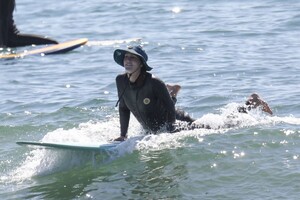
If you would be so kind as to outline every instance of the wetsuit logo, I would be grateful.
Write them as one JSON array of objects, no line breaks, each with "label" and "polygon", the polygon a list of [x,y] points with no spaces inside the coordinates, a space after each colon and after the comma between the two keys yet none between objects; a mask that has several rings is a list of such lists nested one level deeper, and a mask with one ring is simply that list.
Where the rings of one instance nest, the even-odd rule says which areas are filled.
[{"label": "wetsuit logo", "polygon": [[150,103],[150,99],[149,98],[145,98],[143,101],[144,104],[147,105]]}]

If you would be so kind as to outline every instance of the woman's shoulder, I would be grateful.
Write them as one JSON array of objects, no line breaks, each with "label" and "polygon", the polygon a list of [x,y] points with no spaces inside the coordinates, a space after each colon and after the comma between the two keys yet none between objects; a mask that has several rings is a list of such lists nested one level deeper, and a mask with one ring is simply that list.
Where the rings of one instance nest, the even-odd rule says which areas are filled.
[{"label": "woman's shoulder", "polygon": [[122,79],[126,78],[126,74],[124,73],[125,74],[120,74],[116,76],[116,79],[117,81]]},{"label": "woman's shoulder", "polygon": [[165,83],[159,78],[152,74],[148,73],[150,75],[148,75],[151,80],[153,83],[154,84],[159,85],[163,85],[161,84],[165,85]]}]

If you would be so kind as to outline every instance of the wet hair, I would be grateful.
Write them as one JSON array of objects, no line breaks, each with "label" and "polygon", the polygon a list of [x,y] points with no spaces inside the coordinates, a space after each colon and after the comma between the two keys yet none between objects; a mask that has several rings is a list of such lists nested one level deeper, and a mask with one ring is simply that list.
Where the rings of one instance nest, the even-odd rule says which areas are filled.
[{"label": "wet hair", "polygon": [[141,69],[142,72],[146,72],[146,70],[147,72],[146,67],[143,66]]}]

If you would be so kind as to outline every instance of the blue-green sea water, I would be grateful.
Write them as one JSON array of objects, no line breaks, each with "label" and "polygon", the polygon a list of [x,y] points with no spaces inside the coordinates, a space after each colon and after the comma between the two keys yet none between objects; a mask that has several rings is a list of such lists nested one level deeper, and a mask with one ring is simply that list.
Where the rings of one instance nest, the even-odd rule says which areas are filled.
[{"label": "blue-green sea water", "polygon": [[[87,1],[71,0],[58,1],[54,0],[35,1],[31,0],[17,0],[17,9],[14,15],[18,29],[23,33],[46,35],[61,42],[79,38],[88,38],[90,43],[66,54],[42,56],[31,56],[10,60],[0,60],[0,199],[215,199],[298,199],[300,192],[300,103],[300,56],[300,2],[295,0],[266,0],[262,1],[222,0],[210,1],[206,0],[152,1],[91,0]],[[88,152],[42,149],[37,149],[16,145],[16,141],[24,140],[50,142],[104,143],[119,136],[118,112],[114,107],[117,100],[115,77],[124,70],[113,61],[114,49],[138,44],[143,45],[149,56],[149,65],[153,68],[152,73],[167,83],[181,85],[177,106],[190,113],[199,122],[215,127],[231,124],[232,128],[184,131],[173,134],[145,135],[136,119],[131,118],[128,140],[109,152]],[[253,92],[258,93],[272,108],[274,115],[265,114],[258,110],[245,114],[235,114],[236,108]],[[25,47],[13,50],[20,52],[37,47]]]}]

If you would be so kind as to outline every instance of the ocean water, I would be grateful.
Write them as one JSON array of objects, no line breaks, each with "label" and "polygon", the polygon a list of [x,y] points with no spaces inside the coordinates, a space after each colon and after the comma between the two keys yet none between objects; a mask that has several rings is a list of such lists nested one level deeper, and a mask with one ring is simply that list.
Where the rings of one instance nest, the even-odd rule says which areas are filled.
[{"label": "ocean water", "polygon": [[[0,60],[0,145],[0,199],[213,199],[298,199],[300,192],[300,113],[300,74],[300,38],[300,2],[295,0],[267,0],[263,1],[221,0],[142,1],[98,0],[81,1],[67,0],[63,1],[51,0],[39,1],[23,0],[17,2],[17,9],[14,14],[17,26],[21,32],[46,35],[61,42],[79,38],[88,38],[90,43],[66,54],[43,56],[34,56],[11,60]],[[201,129],[171,134],[145,135],[137,121],[131,117],[128,140],[107,153],[40,149],[19,146],[14,142],[22,140],[53,142],[104,143],[119,136],[118,112],[114,107],[117,100],[115,77],[124,70],[113,61],[114,49],[138,44],[143,45],[149,56],[149,65],[153,67],[152,73],[167,83],[181,85],[177,106],[188,112],[200,122],[216,127],[232,124],[233,128]],[[258,93],[272,108],[274,115],[270,116],[258,110],[245,114],[234,113],[252,92]],[[14,49],[20,52],[37,47],[25,47]]]}]

